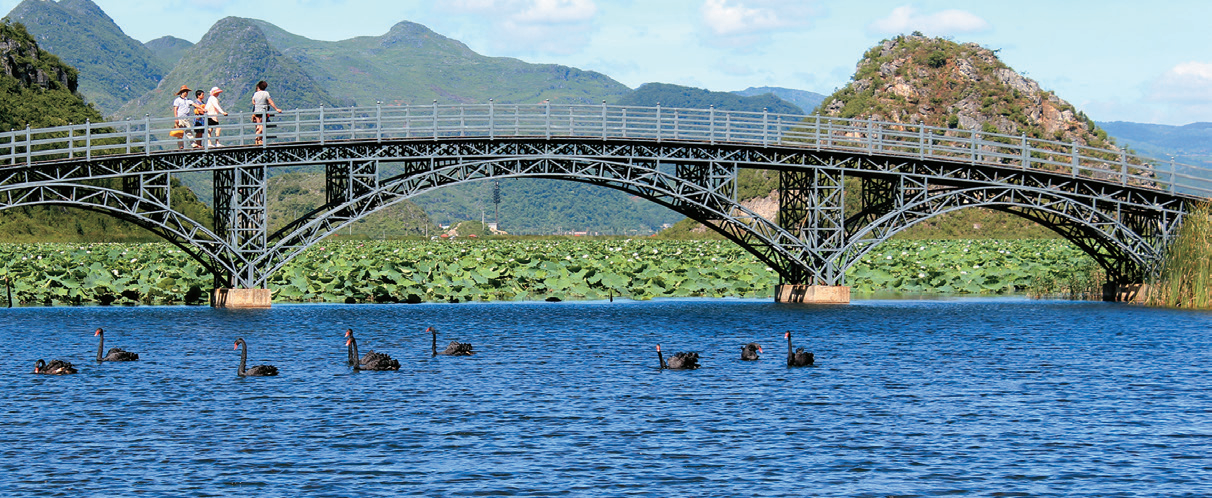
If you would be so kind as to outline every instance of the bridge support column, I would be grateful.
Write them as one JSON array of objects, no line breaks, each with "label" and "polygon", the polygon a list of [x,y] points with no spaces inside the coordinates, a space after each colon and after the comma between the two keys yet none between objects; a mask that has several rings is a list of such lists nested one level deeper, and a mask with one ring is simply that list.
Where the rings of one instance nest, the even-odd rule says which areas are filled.
[{"label": "bridge support column", "polygon": [[1149,285],[1141,283],[1133,284],[1108,283],[1103,285],[1102,292],[1102,297],[1103,301],[1112,302],[1126,302],[1136,304],[1145,304],[1149,290]]},{"label": "bridge support column", "polygon": [[220,288],[214,290],[211,299],[211,306],[215,308],[271,308],[271,291],[267,289],[255,288],[251,289],[231,288]]},{"label": "bridge support column", "polygon": [[787,303],[839,304],[850,304],[850,288],[845,286],[804,285],[789,284],[781,284],[776,286],[776,302]]}]

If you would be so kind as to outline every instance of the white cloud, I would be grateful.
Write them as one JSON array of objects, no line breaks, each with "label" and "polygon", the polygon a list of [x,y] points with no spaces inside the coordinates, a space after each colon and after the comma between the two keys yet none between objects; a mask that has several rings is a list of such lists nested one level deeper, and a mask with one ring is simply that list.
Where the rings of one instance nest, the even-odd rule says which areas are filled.
[{"label": "white cloud", "polygon": [[991,26],[985,20],[969,12],[955,9],[949,9],[928,14],[919,12],[911,6],[896,7],[887,17],[876,20],[867,27],[870,31],[886,34],[908,33],[914,31],[921,31],[928,34],[937,35],[978,32],[987,30]]},{"label": "white cloud", "polygon": [[706,0],[701,8],[703,23],[716,36],[737,36],[765,34],[774,31],[807,26],[816,12],[813,2],[789,0]]},{"label": "white cloud", "polygon": [[597,12],[596,4],[591,0],[534,0],[527,8],[513,16],[512,21],[520,23],[577,23],[591,20]]},{"label": "white cloud", "polygon": [[1212,103],[1212,63],[1192,62],[1179,63],[1153,82],[1150,98],[1154,100],[1174,102]]},{"label": "white cloud", "polygon": [[495,34],[490,38],[497,48],[508,53],[544,53],[564,55],[577,52],[587,44],[593,23],[599,11],[595,0],[453,0],[444,6],[455,13],[478,17],[490,23]]}]

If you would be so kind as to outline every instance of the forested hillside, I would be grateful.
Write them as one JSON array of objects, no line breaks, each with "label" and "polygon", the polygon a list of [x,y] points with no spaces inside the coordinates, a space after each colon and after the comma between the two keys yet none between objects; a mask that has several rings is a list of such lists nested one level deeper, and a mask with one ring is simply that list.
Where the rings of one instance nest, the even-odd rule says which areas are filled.
[{"label": "forested hillside", "polygon": [[[325,179],[323,173],[294,172],[270,177],[267,188],[267,219],[270,230],[275,231],[325,203]],[[420,236],[435,233],[437,229],[430,221],[425,212],[411,202],[403,201],[357,221],[341,234],[372,238],[392,238]]]},{"label": "forested hillside", "polygon": [[706,109],[712,107],[720,110],[731,111],[761,112],[765,110],[778,114],[805,114],[804,110],[770,93],[766,93],[753,96],[744,96],[728,92],[714,92],[703,89],[660,83],[646,83],[619,99],[619,105],[646,106],[655,106],[659,104],[664,107]]},{"label": "forested hillside", "polygon": [[[21,24],[7,21],[0,23],[0,59],[4,62],[0,82],[0,128],[48,127],[101,119],[100,113],[84,102],[82,96],[76,93],[78,73],[49,52],[42,50]],[[156,236],[134,225],[100,213],[55,206],[51,207],[22,207],[0,211],[0,240],[7,242],[71,241],[147,241],[160,240]],[[210,221],[212,217],[208,208],[199,202],[189,191],[178,186],[173,190],[172,201],[175,208],[198,220]]]},{"label": "forested hillside", "polygon": [[732,93],[743,96],[754,96],[766,94],[772,94],[795,105],[801,109],[806,113],[812,113],[827,96],[817,93],[808,91],[776,87],[765,87],[751,87],[744,90],[731,92]]},{"label": "forested hillside", "polygon": [[141,117],[145,114],[156,116],[167,116],[176,92],[183,84],[192,90],[201,89],[205,91],[216,85],[225,91],[220,98],[228,113],[251,112],[251,98],[256,83],[261,79],[269,82],[269,90],[278,106],[286,109],[349,105],[353,103],[352,99],[335,97],[313,79],[299,62],[285,55],[269,42],[258,23],[248,19],[229,17],[218,21],[198,43],[186,49],[177,65],[169,72],[155,89],[128,103],[116,112],[116,117]]},{"label": "forested hillside", "polygon": [[187,50],[195,44],[188,41],[171,36],[165,36],[149,41],[143,44],[159,59],[169,68],[175,67],[184,55]]},{"label": "forested hillside", "polygon": [[[648,235],[662,229],[662,225],[675,223],[682,216],[659,205],[612,189],[568,181],[536,179],[507,179],[500,181],[500,229],[512,234],[546,234],[584,231],[615,235]],[[486,222],[492,223],[495,218],[491,180],[468,185],[446,188],[417,197],[416,201],[438,224],[455,224],[465,220],[480,221],[482,214]]]}]

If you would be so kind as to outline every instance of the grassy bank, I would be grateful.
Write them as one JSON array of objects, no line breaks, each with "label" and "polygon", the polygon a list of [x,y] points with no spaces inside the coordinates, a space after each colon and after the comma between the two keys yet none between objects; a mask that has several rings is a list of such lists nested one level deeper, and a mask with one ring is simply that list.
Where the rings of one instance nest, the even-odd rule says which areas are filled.
[{"label": "grassy bank", "polygon": [[1212,205],[1205,203],[1197,207],[1185,217],[1179,236],[1168,250],[1159,278],[1150,287],[1148,303],[1153,306],[1212,309]]}]

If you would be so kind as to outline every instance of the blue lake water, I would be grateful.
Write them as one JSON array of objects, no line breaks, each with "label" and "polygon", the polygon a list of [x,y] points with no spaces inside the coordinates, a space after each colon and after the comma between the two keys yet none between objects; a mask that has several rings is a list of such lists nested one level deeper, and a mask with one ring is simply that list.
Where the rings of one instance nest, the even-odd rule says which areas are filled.
[{"label": "blue lake water", "polygon": [[[839,307],[782,305],[760,300],[679,300],[634,302],[383,305],[278,305],[268,310],[219,310],[197,307],[0,308],[0,389],[0,495],[350,496],[363,495],[788,496],[1212,496],[1212,313],[1159,310],[1117,304],[1009,299],[950,300],[862,301]],[[388,352],[403,364],[398,372],[350,372],[342,332],[353,327],[361,349]],[[105,327],[107,344],[140,353],[140,362],[96,364],[93,329]],[[249,364],[273,363],[282,373],[276,378],[237,378],[237,336],[250,345]],[[697,350],[703,367],[694,371],[657,370],[656,343],[666,352]],[[440,328],[439,348],[451,339],[475,344],[476,356],[431,358],[427,325]],[[817,356],[815,367],[788,369],[784,331]],[[32,375],[37,358],[69,360],[80,369],[75,376]],[[754,340],[766,350],[758,362],[740,362],[740,346]]]}]

